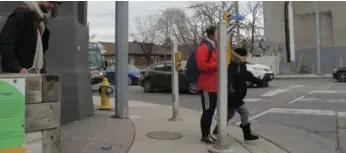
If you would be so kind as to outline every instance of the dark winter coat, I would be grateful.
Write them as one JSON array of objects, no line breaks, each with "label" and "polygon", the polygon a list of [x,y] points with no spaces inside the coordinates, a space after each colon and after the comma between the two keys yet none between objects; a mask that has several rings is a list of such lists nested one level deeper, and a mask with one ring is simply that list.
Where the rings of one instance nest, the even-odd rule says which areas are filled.
[{"label": "dark winter coat", "polygon": [[[22,68],[28,69],[32,67],[34,57],[36,48],[38,19],[36,13],[28,8],[22,7],[18,7],[11,13],[2,29],[0,36],[0,52],[2,72],[13,73],[19,73]],[[50,33],[46,26],[44,33],[42,37],[43,50],[44,54],[48,48],[48,44]],[[44,71],[44,65],[43,70]]]},{"label": "dark winter coat", "polygon": [[228,68],[228,77],[229,87],[233,89],[234,91],[233,93],[229,92],[228,97],[228,104],[229,108],[235,108],[239,107],[244,104],[243,98],[244,99],[247,93],[247,88],[246,81],[248,81],[257,84],[263,84],[262,80],[255,77],[251,72],[247,71],[245,63],[241,63],[231,62]]}]

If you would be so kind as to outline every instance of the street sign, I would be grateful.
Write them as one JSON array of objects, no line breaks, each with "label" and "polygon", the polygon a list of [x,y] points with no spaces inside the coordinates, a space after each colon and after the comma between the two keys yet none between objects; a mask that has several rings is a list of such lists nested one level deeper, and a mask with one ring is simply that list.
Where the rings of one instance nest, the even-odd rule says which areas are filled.
[{"label": "street sign", "polygon": [[230,14],[230,19],[233,20],[239,21],[244,19],[244,16],[243,16],[239,14],[232,14],[231,16]]}]

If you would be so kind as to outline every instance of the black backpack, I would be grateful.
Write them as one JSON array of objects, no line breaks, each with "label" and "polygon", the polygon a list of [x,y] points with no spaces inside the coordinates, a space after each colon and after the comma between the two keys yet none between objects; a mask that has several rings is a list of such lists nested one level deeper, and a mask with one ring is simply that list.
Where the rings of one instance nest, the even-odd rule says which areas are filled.
[{"label": "black backpack", "polygon": [[[196,52],[199,50],[195,50],[190,56],[187,62],[185,69],[185,74],[187,78],[189,81],[197,83],[200,73],[200,71],[197,66],[196,59]],[[209,51],[208,58],[208,63],[212,55],[212,46],[209,42],[205,41],[204,43],[208,46],[208,53]]]}]

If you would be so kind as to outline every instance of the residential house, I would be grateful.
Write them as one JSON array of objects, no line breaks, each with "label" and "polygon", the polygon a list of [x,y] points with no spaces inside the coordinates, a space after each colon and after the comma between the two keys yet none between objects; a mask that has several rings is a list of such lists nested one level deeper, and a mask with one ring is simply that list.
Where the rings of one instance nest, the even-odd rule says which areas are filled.
[{"label": "residential house", "polygon": [[[132,42],[129,42],[128,50],[128,63],[134,65],[139,68],[144,68],[148,66],[146,55],[147,55],[144,51],[143,53],[140,42],[134,42],[136,41]],[[150,64],[161,61],[170,60],[171,60],[171,54],[169,49],[160,46],[156,46],[152,52]],[[101,44],[103,48],[102,49],[106,51],[102,54],[105,60],[109,62],[110,66],[115,64],[115,43],[113,42],[97,42]]]}]

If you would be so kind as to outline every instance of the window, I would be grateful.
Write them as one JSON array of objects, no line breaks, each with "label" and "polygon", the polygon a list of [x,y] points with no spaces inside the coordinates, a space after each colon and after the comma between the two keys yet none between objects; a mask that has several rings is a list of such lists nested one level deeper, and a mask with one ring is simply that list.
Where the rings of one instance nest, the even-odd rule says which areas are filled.
[{"label": "window", "polygon": [[167,63],[166,66],[165,72],[166,71],[171,71],[172,69],[172,64],[171,63]]},{"label": "window", "polygon": [[157,64],[153,66],[153,70],[157,70],[162,71],[165,69],[165,65],[162,63],[158,64]]}]

